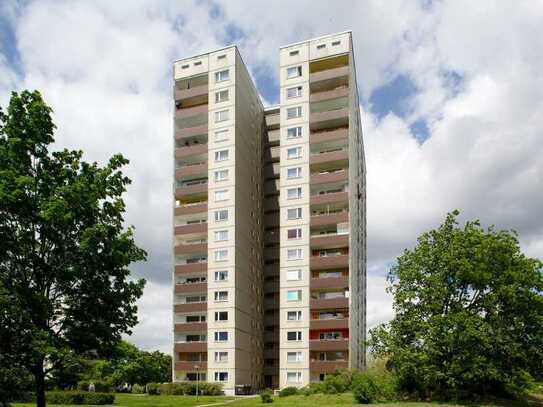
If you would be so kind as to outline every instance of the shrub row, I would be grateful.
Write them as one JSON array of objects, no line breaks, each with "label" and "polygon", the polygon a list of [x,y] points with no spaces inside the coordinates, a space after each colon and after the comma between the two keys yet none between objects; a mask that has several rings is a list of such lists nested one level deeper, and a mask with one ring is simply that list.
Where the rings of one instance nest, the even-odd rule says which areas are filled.
[{"label": "shrub row", "polygon": [[[92,382],[94,384],[95,392],[108,392],[112,391],[113,386],[112,383],[104,381],[97,380]],[[77,384],[77,389],[81,391],[89,391],[89,387],[91,382],[88,381],[82,381]]]},{"label": "shrub row", "polygon": [[73,405],[110,405],[115,403],[115,397],[113,394],[89,392],[73,391],[55,391],[46,393],[46,400],[48,404]]},{"label": "shrub row", "polygon": [[[195,395],[197,384],[193,382],[177,382],[173,383],[147,383],[147,393],[150,395]],[[219,383],[199,382],[198,387],[198,394],[203,395],[222,395],[223,393],[221,384]]]}]

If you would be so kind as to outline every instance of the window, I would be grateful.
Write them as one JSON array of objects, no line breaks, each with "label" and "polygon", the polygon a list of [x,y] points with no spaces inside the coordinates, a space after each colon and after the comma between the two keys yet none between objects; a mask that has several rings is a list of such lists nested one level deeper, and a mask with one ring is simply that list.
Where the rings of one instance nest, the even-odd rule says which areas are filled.
[{"label": "window", "polygon": [[291,270],[287,271],[286,276],[287,281],[296,281],[301,280],[302,276],[302,270],[298,269],[294,270]]},{"label": "window", "polygon": [[300,106],[297,106],[293,107],[287,108],[287,119],[289,119],[298,118],[302,116],[302,107]]},{"label": "window", "polygon": [[302,293],[301,290],[291,290],[287,291],[287,301],[300,301]]},{"label": "window", "polygon": [[215,352],[215,362],[227,362],[228,360],[228,352],[221,351],[219,352]]},{"label": "window", "polygon": [[215,291],[214,294],[214,300],[217,301],[228,301],[228,291]]},{"label": "window", "polygon": [[303,253],[302,249],[288,249],[287,252],[287,259],[290,260],[299,260],[303,258]]},{"label": "window", "polygon": [[223,342],[228,341],[228,332],[224,331],[219,331],[214,333],[214,338],[216,342]]},{"label": "window", "polygon": [[229,100],[229,91],[228,89],[226,90],[222,90],[215,93],[215,102],[217,103],[224,102]]},{"label": "window", "polygon": [[200,61],[196,61],[198,62],[194,62],[194,66],[198,66],[202,65],[202,62]]},{"label": "window", "polygon": [[320,44],[315,48],[320,49],[324,49],[326,46],[326,44]]},{"label": "window", "polygon": [[215,211],[215,221],[217,222],[224,221],[228,220],[228,211],[226,208],[225,210],[221,210]]},{"label": "window", "polygon": [[287,189],[287,199],[298,199],[302,197],[302,187],[297,187],[295,188],[291,188]]},{"label": "window", "polygon": [[189,65],[187,64],[183,65],[180,67],[183,69],[188,69],[189,67]]},{"label": "window", "polygon": [[302,361],[302,352],[287,352],[287,362],[291,363],[300,362]]},{"label": "window", "polygon": [[222,54],[222,55],[217,56],[217,60],[221,60],[226,58],[226,54]]},{"label": "window", "polygon": [[287,238],[290,239],[300,239],[302,236],[302,229],[300,228],[294,228],[296,229],[291,229],[287,230]]},{"label": "window", "polygon": [[300,383],[302,380],[302,373],[300,372],[287,372],[287,382],[290,383]]},{"label": "window", "polygon": [[302,339],[302,332],[300,331],[287,331],[287,341],[301,341]]},{"label": "window", "polygon": [[201,296],[195,295],[197,296],[187,296],[185,300],[185,303],[199,303],[204,302],[207,300],[206,296]]},{"label": "window", "polygon": [[338,340],[342,338],[342,336],[341,332],[323,332],[325,333],[320,333],[320,340]]},{"label": "window", "polygon": [[287,218],[288,220],[292,220],[301,219],[302,217],[302,208],[289,208],[291,209],[287,209]]},{"label": "window", "polygon": [[331,43],[332,46],[336,46],[340,45],[341,42],[339,41],[335,41]]},{"label": "window", "polygon": [[214,275],[215,279],[215,281],[224,281],[228,280],[228,271],[215,271]]},{"label": "window", "polygon": [[223,241],[227,241],[229,239],[229,235],[228,230],[220,230],[214,232],[215,240],[217,242]]},{"label": "window", "polygon": [[287,314],[287,320],[290,321],[301,321],[302,319],[302,311],[288,311]]},{"label": "window", "polygon": [[227,321],[228,319],[228,312],[226,311],[221,311],[219,312],[215,312],[215,321]]},{"label": "window", "polygon": [[226,249],[221,249],[219,250],[215,250],[214,254],[214,258],[216,262],[228,261],[228,250]]},{"label": "window", "polygon": [[219,190],[215,191],[215,201],[223,201],[228,199],[228,190],[224,189],[226,190]]},{"label": "window", "polygon": [[214,172],[214,178],[215,182],[217,182],[224,181],[228,179],[229,170],[227,169],[223,169],[225,170],[218,170]]},{"label": "window", "polygon": [[293,50],[295,51],[290,51],[289,54],[291,56],[295,56],[299,54],[299,50]]},{"label": "window", "polygon": [[229,118],[229,112],[226,108],[226,110],[223,110],[215,112],[215,122],[223,122],[228,120]]},{"label": "window", "polygon": [[216,131],[215,134],[215,142],[220,142],[228,140],[228,129],[223,129],[225,130]]},{"label": "window", "polygon": [[228,372],[216,372],[214,373],[215,381],[218,382],[227,382],[228,380]]},{"label": "window", "polygon": [[206,320],[206,316],[202,315],[190,315],[186,316],[186,323],[190,323],[205,322]]},{"label": "window", "polygon": [[287,139],[291,139],[298,138],[302,137],[302,127],[292,127],[287,129]]},{"label": "window", "polygon": [[229,150],[221,150],[215,152],[215,160],[216,162],[228,160],[229,156]]},{"label": "window", "polygon": [[292,168],[288,168],[287,171],[287,179],[289,179],[300,178],[302,175],[302,168],[300,167],[294,167]]},{"label": "window", "polygon": [[301,97],[302,95],[302,86],[297,86],[295,87],[287,88],[286,92],[286,96],[288,99],[292,98]]},{"label": "window", "polygon": [[293,147],[287,149],[287,158],[289,159],[293,159],[300,158],[302,149],[301,147]]},{"label": "window", "polygon": [[301,66],[297,66],[295,67],[291,67],[287,68],[287,79],[295,78],[298,77],[302,76],[302,68]]},{"label": "window", "polygon": [[224,81],[229,80],[229,69],[221,71],[215,73],[215,80],[216,82],[220,82]]}]

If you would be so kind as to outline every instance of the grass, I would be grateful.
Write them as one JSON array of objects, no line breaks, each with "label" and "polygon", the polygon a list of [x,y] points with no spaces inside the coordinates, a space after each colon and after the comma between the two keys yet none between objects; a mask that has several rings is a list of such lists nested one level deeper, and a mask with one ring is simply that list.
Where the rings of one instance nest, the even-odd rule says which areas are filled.
[{"label": "grass", "polygon": [[[352,394],[348,393],[333,395],[316,394],[309,396],[304,396],[274,397],[274,403],[270,404],[261,404],[260,397],[248,398],[239,398],[235,401],[224,405],[230,407],[251,407],[258,406],[281,407],[305,407],[328,406],[344,406],[342,407],[356,406],[360,407],[361,405],[355,403]],[[197,403],[195,396],[157,396],[122,394],[117,394],[116,399],[115,406],[124,407],[189,407],[213,404],[219,406],[223,403],[235,399],[234,397],[216,396],[200,396]],[[390,403],[379,403],[370,405],[377,407],[428,407],[432,406],[449,407],[457,407],[464,406],[467,404],[413,402],[392,402]],[[516,403],[510,402],[471,404],[471,406],[484,407],[504,407],[528,405],[524,403]],[[543,398],[538,398],[533,400],[529,405],[534,406],[543,406]],[[14,404],[13,407],[31,407],[35,404]],[[65,407],[76,407],[74,406],[62,406]]]}]

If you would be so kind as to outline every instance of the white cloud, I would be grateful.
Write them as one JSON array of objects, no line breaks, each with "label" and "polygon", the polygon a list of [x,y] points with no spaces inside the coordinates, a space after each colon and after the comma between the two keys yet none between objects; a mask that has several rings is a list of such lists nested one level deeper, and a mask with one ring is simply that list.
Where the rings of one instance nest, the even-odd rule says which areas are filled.
[{"label": "white cloud", "polygon": [[[102,161],[119,151],[132,160],[127,172],[133,181],[127,196],[127,222],[136,226],[137,239],[149,252],[149,263],[134,266],[137,273],[150,280],[140,304],[140,324],[131,340],[144,347],[170,351],[171,329],[171,176],[172,172],[171,61],[223,45],[234,26],[246,35],[239,42],[242,54],[252,73],[277,78],[278,46],[326,33],[353,29],[357,71],[362,100],[366,108],[372,91],[399,74],[409,77],[420,91],[411,101],[412,110],[406,119],[391,114],[378,121],[367,109],[363,112],[368,178],[368,327],[391,317],[390,297],[384,293],[386,266],[405,248],[414,245],[418,234],[441,223],[447,210],[462,209],[464,218],[479,217],[485,223],[518,230],[528,255],[543,257],[543,134],[543,63],[542,2],[525,1],[503,3],[456,1],[429,2],[395,1],[341,2],[341,7],[330,8],[330,4],[308,1],[247,2],[234,0],[216,5],[208,1],[154,2],[140,0],[128,3],[105,1],[90,2],[76,1],[4,2],[0,11],[15,27],[23,78],[10,68],[0,49],[0,101],[3,105],[11,88],[39,88],[55,111],[58,146],[84,149],[87,159]],[[432,136],[421,145],[411,135],[409,125],[420,117],[426,119]],[[445,74],[454,72],[462,77],[461,88],[453,89]]]}]

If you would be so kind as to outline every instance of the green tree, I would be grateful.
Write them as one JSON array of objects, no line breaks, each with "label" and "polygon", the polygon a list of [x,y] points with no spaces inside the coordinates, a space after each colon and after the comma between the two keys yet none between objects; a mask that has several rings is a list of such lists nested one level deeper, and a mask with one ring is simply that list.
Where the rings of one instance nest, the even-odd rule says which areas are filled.
[{"label": "green tree", "polygon": [[[0,110],[0,256],[0,281],[13,303],[8,317],[21,345],[9,352],[18,352],[17,359],[34,377],[38,407],[45,406],[45,376],[62,366],[64,360],[86,352],[106,349],[112,346],[137,323],[137,309],[135,302],[142,294],[145,281],[131,279],[128,267],[132,262],[146,260],[146,252],[135,245],[132,227],[123,228],[123,215],[125,208],[122,196],[130,182],[120,169],[129,162],[121,155],[114,155],[104,167],[82,161],[82,151],[65,150],[50,152],[55,127],[51,117],[51,111],[38,92],[24,91],[20,94],[13,93],[7,111]],[[0,331],[9,329],[2,324]]]},{"label": "green tree", "polygon": [[521,251],[515,232],[481,228],[479,221],[469,221],[461,228],[456,219],[460,212],[456,211],[447,215],[443,225],[420,236],[414,250],[405,250],[389,273],[395,316],[393,320],[372,330],[370,343],[373,353],[386,358],[399,377],[399,385],[405,390],[423,394],[456,397],[469,394],[486,394],[517,395],[526,390],[531,380],[543,373],[543,281],[541,260],[526,257]]}]

